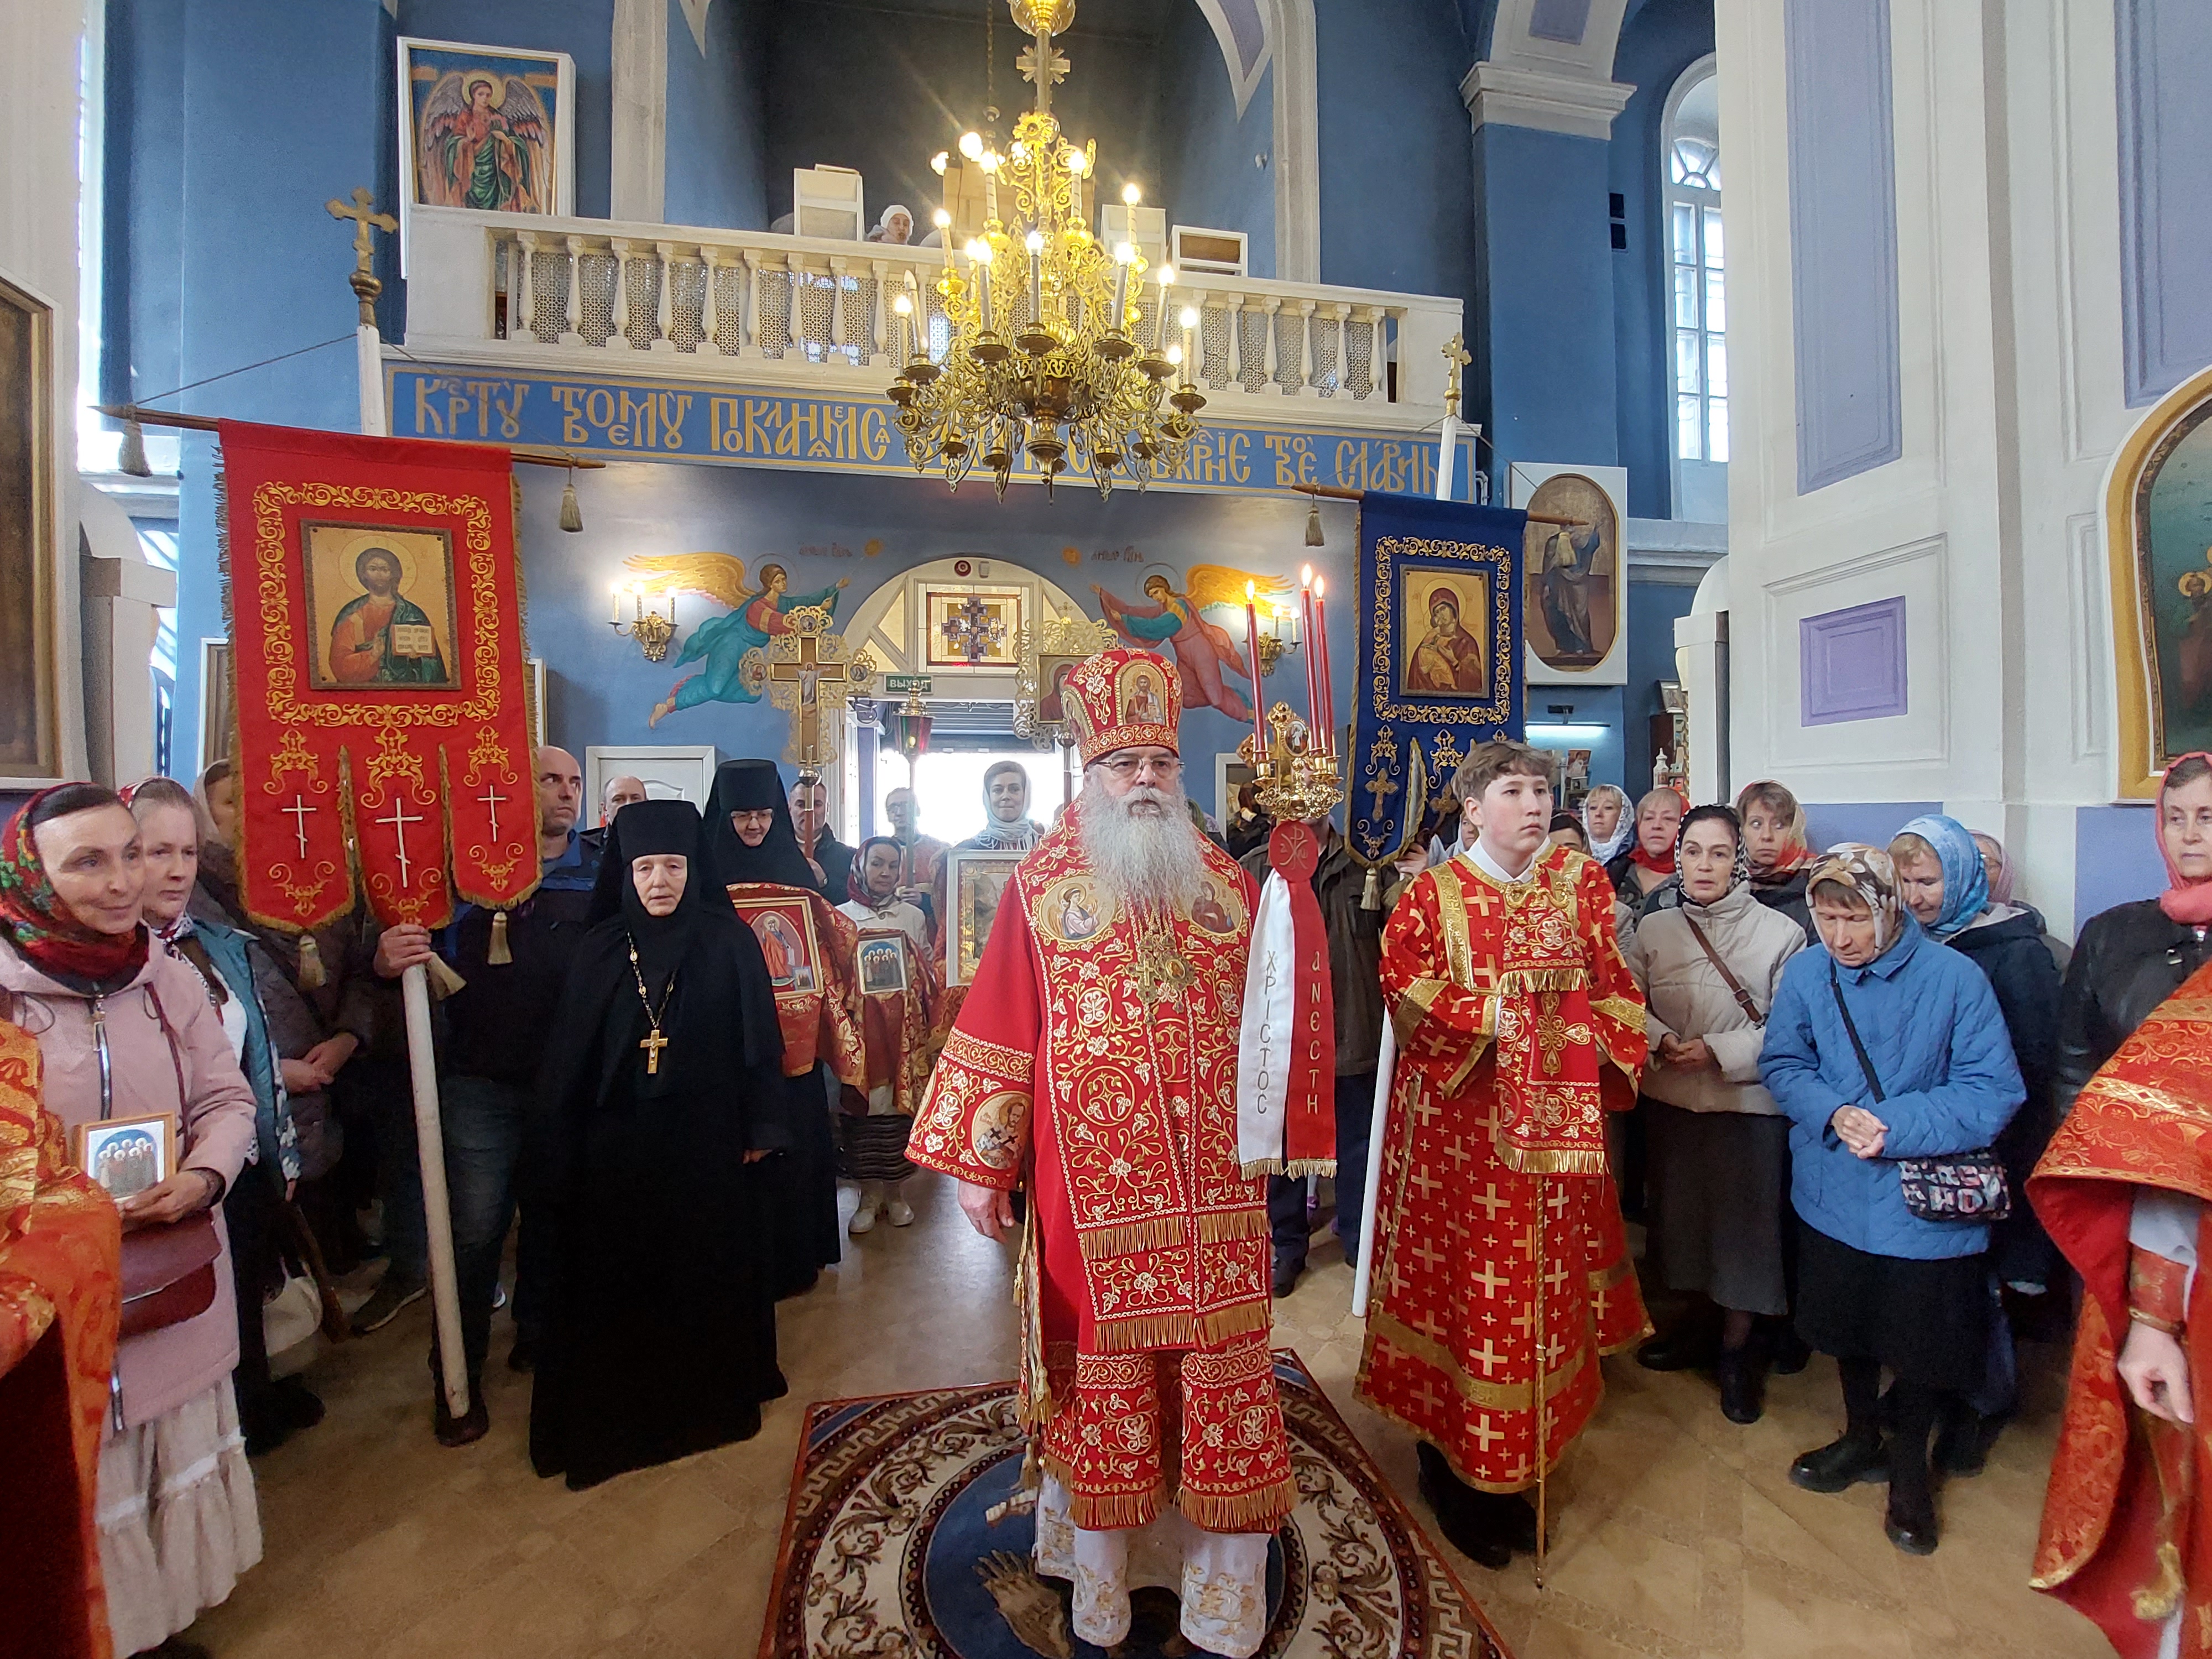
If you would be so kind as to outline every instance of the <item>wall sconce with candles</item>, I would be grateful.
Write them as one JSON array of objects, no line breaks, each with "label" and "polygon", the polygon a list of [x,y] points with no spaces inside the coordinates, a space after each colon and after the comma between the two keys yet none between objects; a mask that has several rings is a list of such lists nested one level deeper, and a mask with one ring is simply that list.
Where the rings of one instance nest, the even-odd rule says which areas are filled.
[{"label": "wall sconce with candles", "polygon": [[1264,630],[1256,637],[1257,652],[1263,676],[1271,676],[1283,658],[1299,648],[1301,639],[1297,613],[1286,605],[1272,605],[1264,620]]},{"label": "wall sconce with candles", "polygon": [[[612,586],[610,623],[620,636],[636,640],[647,660],[656,664],[665,659],[677,632],[675,589],[663,589],[649,593],[638,586],[617,583]],[[623,614],[626,596],[632,613],[626,621]]]}]

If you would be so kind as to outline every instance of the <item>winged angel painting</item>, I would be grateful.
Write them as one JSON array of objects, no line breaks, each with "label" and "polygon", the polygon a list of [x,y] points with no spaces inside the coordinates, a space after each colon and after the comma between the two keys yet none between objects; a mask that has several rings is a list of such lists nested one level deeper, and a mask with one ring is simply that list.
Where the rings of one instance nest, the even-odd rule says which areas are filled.
[{"label": "winged angel painting", "polygon": [[439,77],[420,106],[417,118],[418,169],[424,201],[430,205],[542,213],[550,211],[553,200],[552,125],[538,94],[524,76],[483,68],[448,70]]},{"label": "winged angel painting", "polygon": [[1249,581],[1263,606],[1287,599],[1292,587],[1289,579],[1207,564],[1191,565],[1180,590],[1170,568],[1157,565],[1147,571],[1141,583],[1146,603],[1125,602],[1095,583],[1092,586],[1108,623],[1133,646],[1172,649],[1182,682],[1182,708],[1211,707],[1243,723],[1254,717],[1243,696],[1225,678],[1230,673],[1249,678],[1249,663],[1228,631],[1201,614],[1217,606],[1241,610],[1247,601],[1246,585]]},{"label": "winged angel painting", "polygon": [[648,723],[655,727],[669,714],[710,702],[744,703],[758,701],[768,683],[768,665],[763,648],[771,638],[793,632],[788,613],[803,606],[820,606],[833,614],[847,577],[818,592],[794,594],[789,591],[787,572],[773,562],[759,567],[759,588],[748,588],[742,559],[716,551],[631,557],[625,566],[641,581],[705,597],[730,608],[727,613],[694,628],[677,661],[679,668],[696,662],[700,666],[679,680],[653,711]]}]

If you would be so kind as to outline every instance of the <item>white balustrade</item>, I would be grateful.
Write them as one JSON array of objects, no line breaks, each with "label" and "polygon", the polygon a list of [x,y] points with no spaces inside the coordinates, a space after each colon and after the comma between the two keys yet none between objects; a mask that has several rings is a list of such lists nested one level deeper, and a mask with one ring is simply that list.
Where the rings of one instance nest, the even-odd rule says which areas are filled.
[{"label": "white balustrade", "polygon": [[[881,387],[899,366],[890,299],[913,281],[924,339],[942,307],[934,289],[945,268],[941,250],[725,230],[416,207],[411,217],[407,348],[411,356],[492,364],[538,361],[583,370],[596,354],[630,357],[623,372],[748,380],[828,391]],[[1463,327],[1459,300],[1230,276],[1181,276],[1164,300],[1156,284],[1143,289],[1142,342],[1179,339],[1173,313],[1189,305],[1200,309],[1194,372],[1218,406],[1288,416],[1302,401],[1331,419],[1408,430],[1432,424],[1446,385],[1443,345]],[[1385,362],[1397,365],[1395,389]]]}]

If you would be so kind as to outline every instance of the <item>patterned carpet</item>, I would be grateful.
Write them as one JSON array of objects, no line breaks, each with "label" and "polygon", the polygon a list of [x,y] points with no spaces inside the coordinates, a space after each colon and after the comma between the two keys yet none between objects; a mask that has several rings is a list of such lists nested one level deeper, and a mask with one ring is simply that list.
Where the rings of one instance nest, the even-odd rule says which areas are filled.
[{"label": "patterned carpet", "polygon": [[[1032,1571],[1033,1516],[1016,1503],[1023,1446],[1011,1382],[817,1403],[810,1407],[794,1475],[760,1659],[815,1659],[826,1655],[911,1659],[1102,1659],[1104,1652],[1072,1637],[1068,1586]],[[1480,1611],[1405,1510],[1293,1352],[1274,1355],[1301,1502],[1270,1548],[1270,1630],[1259,1659],[1510,1659]],[[1132,1632],[1111,1659],[1192,1659],[1196,1651],[1178,1634],[1174,1600],[1164,1592],[1138,1590]]]}]

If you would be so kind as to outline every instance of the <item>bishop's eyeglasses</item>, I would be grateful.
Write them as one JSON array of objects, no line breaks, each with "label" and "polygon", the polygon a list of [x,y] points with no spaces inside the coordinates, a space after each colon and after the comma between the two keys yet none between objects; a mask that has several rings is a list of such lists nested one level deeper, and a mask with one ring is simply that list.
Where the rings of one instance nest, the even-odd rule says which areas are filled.
[{"label": "bishop's eyeglasses", "polygon": [[1124,755],[1098,762],[1098,765],[1118,780],[1125,780],[1150,772],[1165,780],[1171,780],[1180,774],[1183,765],[1179,757],[1170,755],[1136,757]]}]

